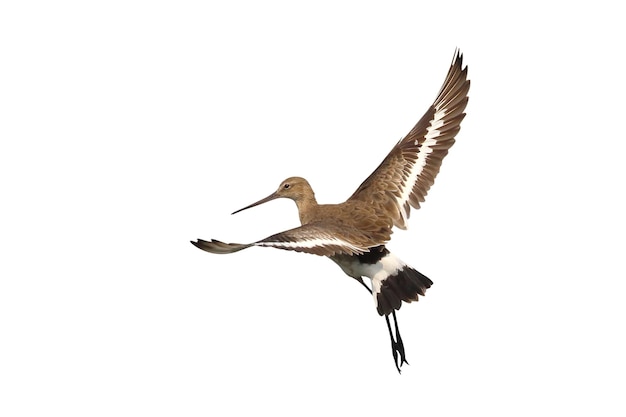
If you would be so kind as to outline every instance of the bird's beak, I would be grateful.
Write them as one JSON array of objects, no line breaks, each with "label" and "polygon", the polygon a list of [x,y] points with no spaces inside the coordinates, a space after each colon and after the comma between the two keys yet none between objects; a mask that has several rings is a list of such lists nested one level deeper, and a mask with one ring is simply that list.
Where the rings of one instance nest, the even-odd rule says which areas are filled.
[{"label": "bird's beak", "polygon": [[236,211],[230,214],[235,214],[242,211],[262,204],[280,197],[277,193],[273,193],[272,194],[254,203]]}]

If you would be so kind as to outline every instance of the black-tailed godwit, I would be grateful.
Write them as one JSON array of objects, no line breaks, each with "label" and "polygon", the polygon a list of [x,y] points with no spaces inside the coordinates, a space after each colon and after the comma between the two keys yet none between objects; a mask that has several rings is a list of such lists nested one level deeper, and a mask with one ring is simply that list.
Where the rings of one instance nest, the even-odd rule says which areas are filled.
[{"label": "black-tailed godwit", "polygon": [[[263,199],[237,211],[232,214],[278,198],[292,199],[298,207],[301,226],[252,243],[242,244],[200,240],[191,243],[204,251],[220,254],[233,253],[252,246],[271,247],[325,256],[337,263],[345,273],[363,285],[373,296],[378,314],[385,317],[391,341],[394,361],[398,372],[404,363],[408,364],[395,313],[401,307],[402,301],[409,303],[418,300],[432,284],[431,280],[390,253],[384,245],[390,240],[393,226],[405,230],[411,207],[419,208],[439,171],[443,159],[454,142],[465,114],[470,83],[467,79],[467,68],[462,66],[462,54],[457,50],[443,86],[433,104],[406,137],[396,144],[380,165],[358,188],[348,200],[339,204],[318,204],[311,186],[304,178],[291,177],[283,181],[275,192]],[[394,318],[395,339],[389,319],[390,314]],[[363,276],[370,279],[371,287],[363,282]]]}]

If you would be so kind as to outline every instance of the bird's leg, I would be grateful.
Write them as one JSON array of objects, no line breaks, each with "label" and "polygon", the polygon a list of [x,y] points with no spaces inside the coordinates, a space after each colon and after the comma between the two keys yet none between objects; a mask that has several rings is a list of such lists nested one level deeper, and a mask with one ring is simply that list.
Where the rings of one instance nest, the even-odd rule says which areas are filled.
[{"label": "bird's leg", "polygon": [[394,321],[395,327],[396,341],[396,345],[397,349],[400,354],[400,365],[401,367],[404,363],[409,364],[405,356],[405,352],[402,339],[401,338],[397,321],[397,316],[396,318],[395,310],[393,310],[392,313]]},{"label": "bird's leg", "polygon": [[396,341],[394,339],[389,320],[389,316],[385,314],[385,319],[387,324],[391,341],[393,358],[394,358],[394,363],[399,373],[401,373],[400,367],[398,364],[398,350]]},{"label": "bird's leg", "polygon": [[[397,321],[395,310],[393,310],[392,315],[394,320],[394,324],[396,337],[394,340],[393,334],[389,320],[389,316],[385,315],[386,322],[387,324],[392,346],[392,353],[394,358],[394,362],[399,373],[401,372],[400,368],[404,363],[409,364],[405,356],[405,352],[402,339],[401,338]],[[366,288],[371,295],[373,291],[366,285],[361,277],[359,278],[355,278],[358,282],[362,284],[364,288]],[[400,355],[400,363],[398,366],[398,352]]]},{"label": "bird's leg", "polygon": [[355,278],[358,282],[362,284],[364,288],[366,288],[369,293],[372,294],[372,290],[366,285],[362,278],[363,277],[358,277],[360,278]]}]

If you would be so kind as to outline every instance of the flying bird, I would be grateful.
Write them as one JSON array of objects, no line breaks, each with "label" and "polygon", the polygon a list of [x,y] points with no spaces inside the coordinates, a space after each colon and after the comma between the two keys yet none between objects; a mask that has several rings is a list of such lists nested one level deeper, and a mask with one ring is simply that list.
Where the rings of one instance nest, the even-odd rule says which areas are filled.
[{"label": "flying bird", "polygon": [[[276,234],[255,242],[243,244],[200,239],[190,242],[201,250],[217,254],[230,254],[253,246],[270,247],[325,256],[333,261],[348,275],[364,286],[372,295],[378,314],[385,317],[390,337],[394,362],[399,373],[403,364],[407,362],[404,346],[399,330],[395,310],[399,310],[403,302],[417,301],[433,283],[430,279],[391,253],[385,246],[390,240],[393,228],[406,229],[411,207],[418,209],[433,184],[442,162],[460,129],[468,99],[470,82],[467,78],[467,66],[463,67],[463,55],[457,49],[445,80],[434,102],[405,138],[398,142],[382,162],[345,202],[338,204],[318,204],[309,182],[302,177],[290,177],[283,181],[274,193],[231,214],[251,208],[278,198],[287,198],[294,201],[298,209],[301,226]],[[394,331],[390,323],[390,314],[394,321]],[[364,282],[363,277],[369,278],[369,286]]]}]

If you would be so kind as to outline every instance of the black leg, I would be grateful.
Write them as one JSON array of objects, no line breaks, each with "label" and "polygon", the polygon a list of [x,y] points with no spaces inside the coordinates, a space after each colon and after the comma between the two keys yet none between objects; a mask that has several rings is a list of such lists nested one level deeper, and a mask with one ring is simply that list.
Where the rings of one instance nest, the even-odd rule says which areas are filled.
[{"label": "black leg", "polygon": [[393,337],[393,332],[392,334],[391,326],[389,320],[389,316],[385,314],[385,319],[388,327],[389,335],[391,340],[392,352],[394,360],[394,363],[399,373],[401,373],[400,367],[398,363],[398,353],[397,344]]},{"label": "black leg", "polygon": [[404,363],[409,364],[405,356],[405,352],[402,339],[401,338],[400,334],[396,315],[394,310],[392,313],[394,321],[395,327],[396,340],[397,344],[397,349],[400,354],[400,365],[401,367]]},{"label": "black leg", "polygon": [[370,294],[372,294],[372,290],[365,284],[362,278],[363,277],[358,277],[360,278],[355,278],[358,282],[362,284],[364,288],[366,288]]},{"label": "black leg", "polygon": [[[389,320],[389,316],[385,314],[385,319],[387,324],[390,338],[392,346],[392,353],[394,358],[394,362],[399,373],[401,373],[400,367],[405,363],[409,364],[406,359],[404,347],[400,334],[396,315],[393,309],[392,314],[394,320],[395,334],[395,340],[393,334]],[[358,282],[362,284],[364,288],[366,288],[369,293],[372,294],[372,290],[365,284],[362,278],[355,278]],[[398,365],[398,352],[400,356],[400,362]]]}]

